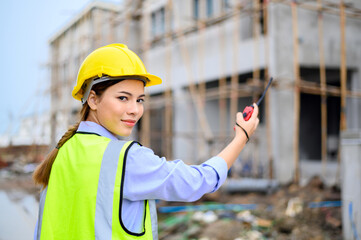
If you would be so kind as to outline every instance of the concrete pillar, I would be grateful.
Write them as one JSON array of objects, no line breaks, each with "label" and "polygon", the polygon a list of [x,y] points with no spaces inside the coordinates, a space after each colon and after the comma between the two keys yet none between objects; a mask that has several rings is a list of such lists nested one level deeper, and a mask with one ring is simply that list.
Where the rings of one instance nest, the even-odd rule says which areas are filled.
[{"label": "concrete pillar", "polygon": [[289,6],[277,5],[270,5],[270,33],[270,75],[276,79],[275,84],[277,87],[272,90],[271,95],[272,115],[271,113],[272,143],[274,155],[274,177],[282,183],[287,183],[293,180],[294,170],[293,156],[294,152],[293,146],[294,120],[294,92],[292,86],[293,80],[293,45],[291,35],[284,35],[292,32],[292,22],[283,19],[291,19],[291,10]]},{"label": "concrete pillar", "polygon": [[360,130],[348,131],[341,134],[341,167],[342,207],[343,236],[345,240],[360,239],[361,235],[361,184],[360,186],[361,178],[361,163],[360,159],[361,153],[361,128]]},{"label": "concrete pillar", "polygon": [[[360,129],[361,127],[361,120],[360,122],[361,116],[361,98],[357,98],[356,97],[352,98],[347,98],[347,107],[346,111],[347,121],[347,125],[349,129]],[[351,90],[356,91],[361,88],[361,80],[359,71],[353,71],[355,72],[351,72],[351,80],[350,84],[351,86]]]},{"label": "concrete pillar", "polygon": [[197,140],[195,137],[191,138],[191,135],[196,133],[198,128],[198,123],[196,115],[193,104],[191,100],[190,94],[184,89],[179,88],[177,89],[173,89],[174,99],[189,99],[187,100],[177,101],[174,105],[174,133],[176,136],[173,141],[174,147],[173,149],[175,158],[184,160],[185,162],[195,164],[195,161],[198,155],[196,151],[197,147]]}]

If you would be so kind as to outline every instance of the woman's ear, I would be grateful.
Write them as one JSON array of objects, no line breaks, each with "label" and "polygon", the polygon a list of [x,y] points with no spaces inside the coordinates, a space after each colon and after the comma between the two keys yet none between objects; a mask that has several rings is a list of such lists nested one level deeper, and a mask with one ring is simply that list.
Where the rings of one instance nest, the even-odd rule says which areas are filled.
[{"label": "woman's ear", "polygon": [[87,101],[89,106],[91,110],[95,110],[97,109],[98,97],[95,92],[94,90],[91,90],[88,97]]}]

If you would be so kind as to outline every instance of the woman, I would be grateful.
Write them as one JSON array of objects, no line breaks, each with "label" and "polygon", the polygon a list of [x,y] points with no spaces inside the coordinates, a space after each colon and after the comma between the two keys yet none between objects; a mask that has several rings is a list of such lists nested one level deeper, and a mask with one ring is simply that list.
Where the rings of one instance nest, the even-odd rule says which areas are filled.
[{"label": "woman", "polygon": [[36,239],[157,239],[157,225],[155,199],[171,201],[195,201],[205,194],[216,191],[226,179],[228,170],[232,165],[259,123],[257,105],[254,104],[254,113],[248,121],[243,120],[242,112],[237,114],[236,119],[235,136],[231,143],[216,156],[198,166],[188,166],[180,160],[168,161],[155,155],[153,151],[133,141],[118,141],[118,136],[126,137],[130,135],[134,127],[144,112],[144,87],[160,84],[161,79],[146,72],[144,65],[137,55],[122,44],[112,44],[100,48],[91,53],[83,62],[78,73],[77,83],[72,93],[73,97],[83,103],[80,122],[67,131],[45,161],[41,163],[34,173],[34,181],[44,187],[41,195]]}]

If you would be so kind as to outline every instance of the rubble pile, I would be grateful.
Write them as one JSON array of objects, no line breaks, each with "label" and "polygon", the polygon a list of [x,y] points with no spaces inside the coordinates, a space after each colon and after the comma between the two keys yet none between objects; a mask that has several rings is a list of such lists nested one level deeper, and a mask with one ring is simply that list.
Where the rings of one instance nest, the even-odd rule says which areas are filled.
[{"label": "rubble pile", "polygon": [[[185,207],[182,211],[166,212],[167,207],[159,207],[159,239],[175,240],[188,239],[211,240],[244,240],[273,239],[281,240],[286,239],[308,240],[329,239],[335,240],[342,239],[342,233],[340,191],[337,187],[326,188],[318,177],[314,177],[306,186],[300,187],[293,185],[285,186],[280,188],[272,194],[249,193],[227,194],[221,192],[206,197],[194,204],[186,204],[194,207]],[[180,203],[171,203],[176,207]]]}]

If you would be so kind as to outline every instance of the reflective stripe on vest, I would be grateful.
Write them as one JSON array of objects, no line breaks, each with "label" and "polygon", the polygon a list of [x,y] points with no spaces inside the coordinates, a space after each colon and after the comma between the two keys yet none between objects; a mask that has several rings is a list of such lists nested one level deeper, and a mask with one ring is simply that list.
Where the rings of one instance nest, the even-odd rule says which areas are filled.
[{"label": "reflective stripe on vest", "polygon": [[[115,140],[111,141],[107,138],[88,134],[75,134],[60,150],[54,163],[49,181],[49,185],[41,194],[37,235],[37,239],[88,239],[101,240],[124,239],[157,239],[156,212],[155,208],[149,206],[148,201],[145,201],[143,232],[139,233],[132,233],[125,228],[121,218],[121,211],[124,177],[127,153],[134,142],[119,141]],[[96,171],[99,175],[94,177]],[[101,157],[101,162],[97,158]]]},{"label": "reflective stripe on vest", "polygon": [[38,221],[37,225],[36,234],[36,240],[40,240],[41,233],[41,229],[42,223],[43,212],[45,201],[47,189],[47,187],[40,193],[39,210]]},{"label": "reflective stripe on vest", "polygon": [[153,240],[158,240],[158,223],[157,216],[156,205],[155,200],[148,200],[149,204],[150,216],[152,228]]}]

